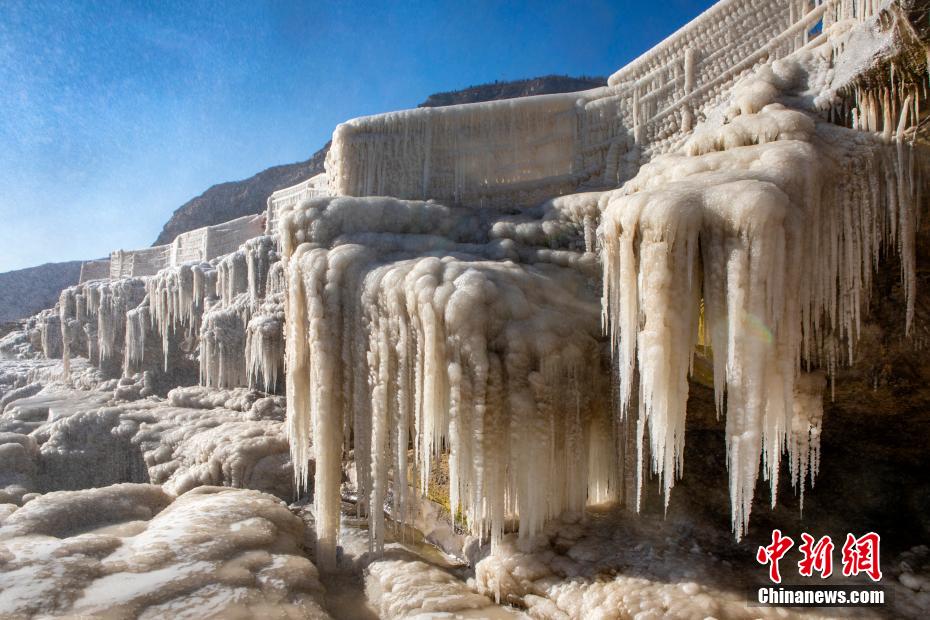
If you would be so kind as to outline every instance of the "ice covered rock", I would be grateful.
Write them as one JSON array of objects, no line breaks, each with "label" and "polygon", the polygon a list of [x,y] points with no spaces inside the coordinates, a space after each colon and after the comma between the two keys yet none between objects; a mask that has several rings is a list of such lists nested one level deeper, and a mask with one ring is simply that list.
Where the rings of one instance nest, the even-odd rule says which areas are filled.
[{"label": "ice covered rock", "polygon": [[441,569],[421,561],[383,559],[372,562],[365,570],[366,596],[371,604],[377,608],[381,618],[427,618],[432,617],[481,618],[502,618],[519,617],[515,614],[494,605],[490,599],[473,591],[464,583]]},{"label": "ice covered rock", "polygon": [[156,486],[123,484],[97,489],[45,494],[7,516],[0,527],[0,573],[4,585],[0,592],[0,614],[7,616],[102,616],[124,618],[286,617],[327,618],[320,605],[323,593],[315,567],[302,553],[303,525],[278,499],[255,491],[203,487],[175,499]]},{"label": "ice covered rock", "polygon": [[284,429],[281,398],[268,398],[244,389],[212,393],[208,388],[177,388],[168,402],[155,398],[143,398],[127,402],[114,398],[112,393],[75,391],[56,386],[30,397],[12,401],[0,420],[0,437],[26,437],[35,450],[30,450],[35,483],[26,484],[18,478],[10,483],[20,485],[14,496],[18,503],[23,492],[38,490],[78,489],[124,481],[159,483],[178,494],[200,485],[218,485],[259,489],[287,499],[293,498],[293,476]]}]

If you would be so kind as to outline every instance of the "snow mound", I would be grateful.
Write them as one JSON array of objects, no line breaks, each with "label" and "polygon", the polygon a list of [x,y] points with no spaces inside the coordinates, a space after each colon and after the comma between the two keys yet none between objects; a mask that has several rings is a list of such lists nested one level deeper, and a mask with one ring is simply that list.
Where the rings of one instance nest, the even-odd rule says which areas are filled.
[{"label": "snow mound", "polygon": [[473,591],[464,583],[441,569],[421,561],[383,559],[370,563],[365,572],[365,591],[369,602],[377,608],[381,618],[425,618],[448,617],[452,618],[473,617],[478,618],[517,617],[494,605],[490,599]]}]

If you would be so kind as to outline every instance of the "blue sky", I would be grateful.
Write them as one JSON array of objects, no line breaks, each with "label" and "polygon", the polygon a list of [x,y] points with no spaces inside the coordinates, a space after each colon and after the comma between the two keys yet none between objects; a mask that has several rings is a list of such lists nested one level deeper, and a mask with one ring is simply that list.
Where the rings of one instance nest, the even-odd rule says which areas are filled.
[{"label": "blue sky", "polygon": [[326,142],[336,124],[352,117],[415,106],[429,94],[486,82],[550,74],[609,75],[708,7],[711,0],[532,2],[485,2],[478,0],[422,2],[56,2],[0,0],[0,272],[55,261],[101,257],[118,248],[131,249],[150,245],[173,210],[214,183],[245,178],[269,166],[305,159]]}]

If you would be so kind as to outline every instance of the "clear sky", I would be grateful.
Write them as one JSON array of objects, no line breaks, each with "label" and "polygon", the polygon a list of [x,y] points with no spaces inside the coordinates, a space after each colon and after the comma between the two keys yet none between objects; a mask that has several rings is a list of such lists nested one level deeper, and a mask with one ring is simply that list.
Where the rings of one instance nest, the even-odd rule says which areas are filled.
[{"label": "clear sky", "polygon": [[326,142],[336,124],[352,117],[415,106],[429,94],[487,82],[556,74],[609,75],[711,5],[711,0],[607,0],[511,2],[455,1],[305,2],[85,2],[0,0],[0,272],[55,261],[102,257],[114,249],[150,246],[173,210],[214,183],[245,178],[269,166],[305,159]]}]

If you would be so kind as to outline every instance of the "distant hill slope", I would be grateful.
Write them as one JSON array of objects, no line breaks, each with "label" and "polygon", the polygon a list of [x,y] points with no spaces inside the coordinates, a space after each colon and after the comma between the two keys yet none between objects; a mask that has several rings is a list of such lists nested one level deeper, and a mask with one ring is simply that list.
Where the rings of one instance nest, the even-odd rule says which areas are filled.
[{"label": "distant hill slope", "polygon": [[329,147],[329,142],[306,161],[272,167],[244,180],[218,184],[211,187],[202,194],[189,201],[176,210],[166,224],[153,245],[169,244],[178,234],[199,228],[224,222],[243,216],[262,212],[266,207],[266,200],[273,191],[290,186],[317,174],[323,172],[325,157]]},{"label": "distant hill slope", "polygon": [[0,323],[27,317],[43,309],[54,306],[62,289],[77,283],[80,275],[81,261],[49,263],[35,267],[0,273]]},{"label": "distant hill slope", "polygon": [[[215,185],[178,208],[165,225],[154,245],[170,243],[178,234],[202,227],[216,224],[246,215],[260,213],[265,209],[267,197],[275,190],[293,185],[324,171],[324,161],[329,148],[328,143],[308,160],[300,162],[272,167],[244,180]],[[606,77],[575,77],[550,75],[530,79],[473,86],[460,90],[430,95],[419,107],[434,107],[520,97],[524,96],[578,91],[606,85]]]},{"label": "distant hill slope", "polygon": [[607,85],[607,79],[603,77],[575,77],[556,75],[549,75],[528,79],[485,84],[454,91],[433,94],[417,107],[437,107],[538,95],[580,91]]}]

